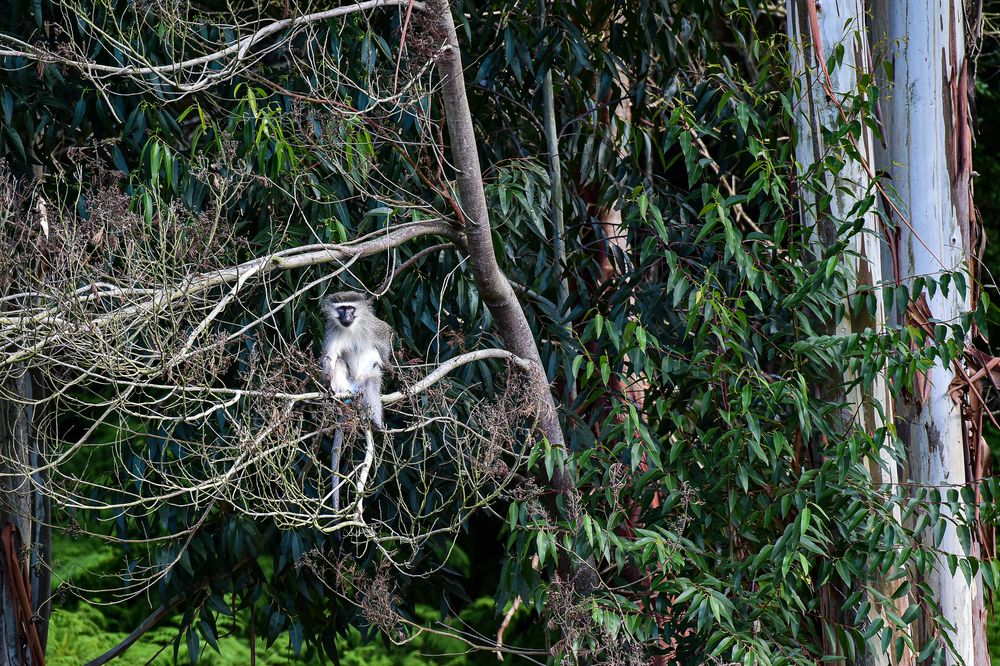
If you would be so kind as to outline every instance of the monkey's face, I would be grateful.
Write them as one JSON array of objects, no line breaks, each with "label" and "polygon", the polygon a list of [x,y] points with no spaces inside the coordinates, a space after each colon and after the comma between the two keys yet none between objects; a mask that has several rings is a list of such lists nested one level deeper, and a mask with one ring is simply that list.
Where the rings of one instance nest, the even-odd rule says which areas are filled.
[{"label": "monkey's face", "polygon": [[360,321],[362,328],[367,324],[367,319],[371,312],[370,306],[364,295],[358,292],[340,292],[326,296],[321,303],[321,311],[331,326],[335,322],[342,330],[351,327],[355,322]]},{"label": "monkey's face", "polygon": [[356,307],[351,305],[337,305],[334,309],[335,316],[342,327],[347,328],[353,324],[356,314]]}]

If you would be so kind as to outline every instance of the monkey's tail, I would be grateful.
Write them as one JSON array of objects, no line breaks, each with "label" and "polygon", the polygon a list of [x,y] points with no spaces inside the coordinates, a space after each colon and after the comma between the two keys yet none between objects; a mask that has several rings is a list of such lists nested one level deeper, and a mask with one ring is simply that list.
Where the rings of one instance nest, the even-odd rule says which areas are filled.
[{"label": "monkey's tail", "polygon": [[342,480],[340,472],[340,461],[344,435],[342,427],[338,427],[334,433],[331,451],[331,464],[330,464],[332,479],[332,502],[334,512],[339,512],[340,508],[340,501],[339,496]]},{"label": "monkey's tail", "polygon": [[377,430],[381,430],[384,428],[383,419],[383,405],[381,399],[382,388],[380,379],[371,379],[362,386],[363,396],[363,403],[372,426]]}]

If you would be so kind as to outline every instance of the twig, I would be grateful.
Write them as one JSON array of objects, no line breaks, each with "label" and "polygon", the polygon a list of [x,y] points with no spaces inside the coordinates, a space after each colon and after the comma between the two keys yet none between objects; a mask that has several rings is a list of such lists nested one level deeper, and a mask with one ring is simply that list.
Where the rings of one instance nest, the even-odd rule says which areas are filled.
[{"label": "twig", "polygon": [[385,294],[388,290],[396,276],[424,257],[438,251],[454,247],[454,243],[449,242],[434,245],[423,249],[416,253],[401,264],[399,267],[392,270],[383,283],[375,292],[375,296],[379,297]]}]

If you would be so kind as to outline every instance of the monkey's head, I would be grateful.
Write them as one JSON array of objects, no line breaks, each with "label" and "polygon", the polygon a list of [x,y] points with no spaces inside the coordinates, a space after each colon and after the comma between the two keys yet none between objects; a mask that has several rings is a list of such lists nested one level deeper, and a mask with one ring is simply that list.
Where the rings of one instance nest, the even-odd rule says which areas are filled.
[{"label": "monkey's head", "polygon": [[367,296],[359,292],[339,292],[326,296],[321,302],[321,310],[329,323],[335,323],[344,328],[348,328],[359,318],[370,312],[370,302]]}]

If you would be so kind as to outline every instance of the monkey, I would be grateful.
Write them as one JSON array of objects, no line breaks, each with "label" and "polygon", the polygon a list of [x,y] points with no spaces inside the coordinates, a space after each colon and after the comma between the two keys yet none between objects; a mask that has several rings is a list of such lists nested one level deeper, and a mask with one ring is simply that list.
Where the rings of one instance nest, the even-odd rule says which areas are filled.
[{"label": "monkey", "polygon": [[[381,399],[383,371],[391,355],[394,332],[389,324],[375,316],[368,296],[358,292],[346,291],[332,294],[321,300],[321,310],[326,322],[321,354],[322,379],[325,386],[337,394],[347,392],[359,395],[363,411],[374,428],[380,430],[384,428],[383,409]],[[334,434],[331,457],[331,467],[335,475],[339,475],[340,452],[343,441],[343,429],[338,427]],[[333,510],[339,510],[339,480],[333,490]]]},{"label": "monkey", "polygon": [[389,324],[375,316],[367,296],[358,292],[338,292],[324,298],[320,307],[326,319],[326,328],[322,346],[322,358],[323,381],[334,392],[348,392],[360,394],[362,405],[376,429],[383,429],[383,412],[381,400],[383,370],[388,362],[392,347],[394,332]]}]

